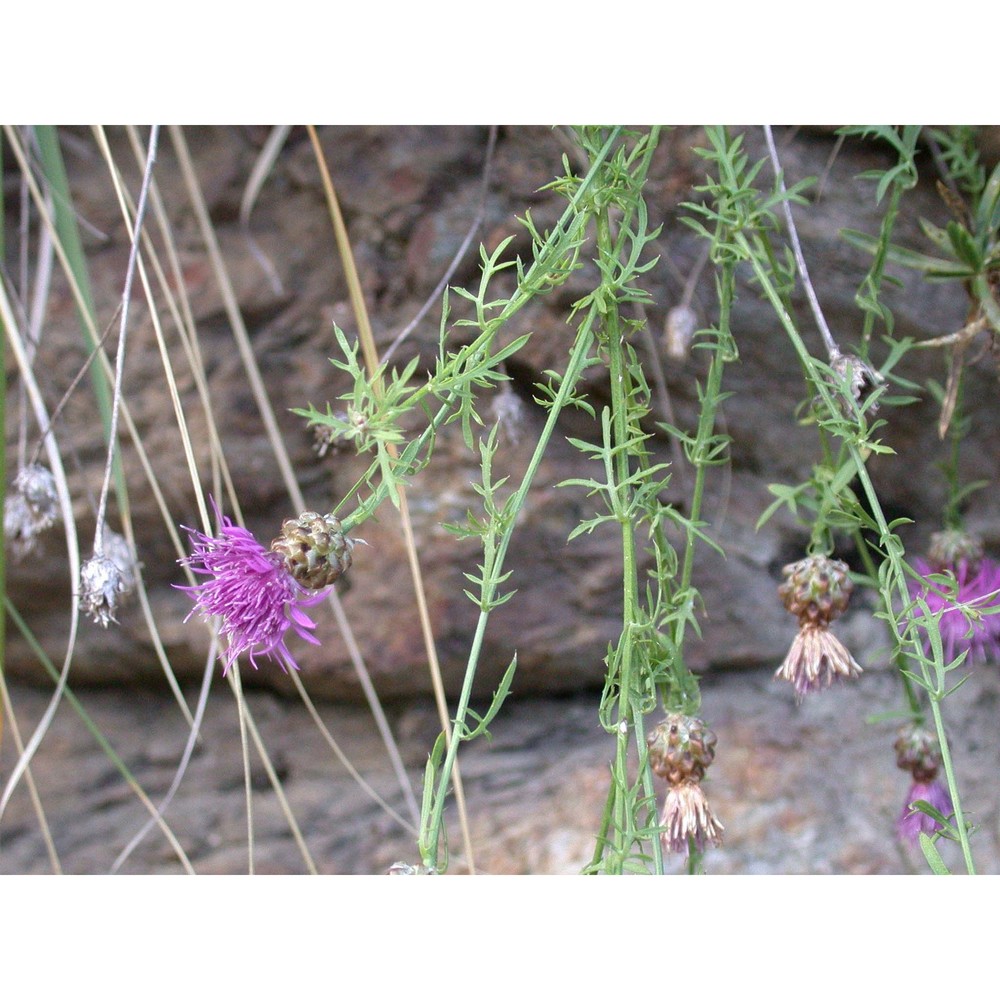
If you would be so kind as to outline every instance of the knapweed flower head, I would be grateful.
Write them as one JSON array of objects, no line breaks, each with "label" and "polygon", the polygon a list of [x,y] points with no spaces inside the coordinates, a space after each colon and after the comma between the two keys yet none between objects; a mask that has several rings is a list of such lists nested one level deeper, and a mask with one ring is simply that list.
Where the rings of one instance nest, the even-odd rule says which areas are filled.
[{"label": "knapweed flower head", "polygon": [[324,598],[323,590],[312,591],[296,580],[285,564],[285,554],[266,549],[249,531],[238,526],[220,513],[213,499],[212,505],[220,525],[219,534],[213,537],[191,528],[186,528],[194,544],[194,554],[180,561],[195,573],[207,577],[204,582],[192,587],[178,587],[192,595],[196,605],[188,618],[198,610],[207,618],[218,615],[222,620],[220,633],[228,638],[228,647],[224,656],[224,672],[244,653],[248,653],[252,667],[257,668],[256,658],[261,655],[277,660],[283,671],[300,669],[286,643],[286,634],[289,629],[305,641],[318,646],[319,642],[311,633],[316,625],[302,609],[316,604]]},{"label": "knapweed flower head", "polygon": [[775,678],[788,681],[792,684],[799,699],[812,692],[831,685],[836,678],[854,679],[863,671],[843,644],[829,629],[829,625],[846,610],[853,588],[846,564],[823,555],[814,555],[782,568],[786,580],[777,590],[786,610],[798,617],[799,630],[784,661],[775,674]]},{"label": "knapweed flower head", "polygon": [[900,840],[914,845],[918,844],[920,832],[929,836],[943,828],[939,821],[926,813],[914,808],[917,802],[925,802],[947,819],[953,813],[953,806],[948,790],[939,782],[935,780],[927,782],[914,782],[909,790],[903,809],[897,821],[896,828]]},{"label": "knapweed flower head", "polygon": [[[982,548],[975,539],[958,532],[942,532],[932,537],[929,561],[914,559],[913,566],[924,580],[909,580],[910,599],[920,599],[925,603],[930,616],[936,619],[946,663],[965,651],[972,662],[1000,662],[1000,614],[979,614],[984,611],[1000,606],[1000,565],[982,554]],[[929,579],[934,574],[948,574],[954,578],[952,586]],[[924,636],[924,650],[928,658],[933,654],[929,636]],[[915,606],[912,613],[918,624],[924,616],[923,608]]]},{"label": "knapweed flower head", "polygon": [[39,534],[57,522],[59,515],[58,497],[55,480],[50,470],[41,465],[33,464],[23,467],[15,478],[12,489],[5,499],[4,514],[4,536],[10,542],[14,559],[21,559],[35,548]]},{"label": "knapweed flower head", "polygon": [[700,783],[715,756],[716,735],[701,719],[672,712],[647,737],[649,763],[655,774],[666,779],[669,785],[661,821],[663,847],[673,853],[688,853],[691,843],[701,852],[709,843],[720,846],[724,828],[713,814]]},{"label": "knapweed flower head", "polygon": [[138,579],[138,568],[125,538],[116,532],[105,530],[102,539],[102,553],[97,553],[82,566],[81,573],[81,609],[98,624],[106,628],[110,622],[117,622],[115,615],[119,603],[135,589]]}]

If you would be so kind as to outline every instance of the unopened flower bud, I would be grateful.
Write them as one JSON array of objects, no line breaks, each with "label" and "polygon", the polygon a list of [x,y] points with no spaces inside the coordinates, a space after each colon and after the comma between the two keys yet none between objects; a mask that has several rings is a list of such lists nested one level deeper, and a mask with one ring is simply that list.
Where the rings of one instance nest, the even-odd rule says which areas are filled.
[{"label": "unopened flower bud", "polygon": [[[885,382],[884,376],[862,359],[854,355],[846,354],[837,354],[831,361],[831,367],[842,383],[846,382],[849,393],[855,404],[863,405],[870,395]],[[853,407],[846,398],[840,397],[841,409],[848,418],[853,412]],[[872,413],[878,410],[877,402],[870,407]],[[842,384],[837,384],[834,389],[842,392]]]},{"label": "unopened flower bud", "polygon": [[82,610],[98,624],[106,628],[111,621],[117,622],[115,615],[120,597],[124,592],[124,582],[120,568],[114,560],[104,555],[96,555],[83,564],[81,571],[81,589],[80,600]]}]

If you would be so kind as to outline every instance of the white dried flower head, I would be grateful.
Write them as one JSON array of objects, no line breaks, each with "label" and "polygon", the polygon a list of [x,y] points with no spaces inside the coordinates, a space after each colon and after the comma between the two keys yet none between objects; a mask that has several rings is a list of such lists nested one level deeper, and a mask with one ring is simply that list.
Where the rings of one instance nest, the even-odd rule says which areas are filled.
[{"label": "white dried flower head", "polygon": [[[837,354],[831,361],[831,367],[842,382],[846,382],[854,403],[862,407],[871,394],[885,382],[885,377],[861,358],[850,354]],[[845,416],[851,416],[852,407],[846,399],[841,399],[840,404]],[[876,402],[870,408],[872,413],[877,412],[878,406]],[[839,384],[835,389],[840,389]]]},{"label": "white dried flower head", "polygon": [[501,383],[498,391],[492,402],[491,408],[493,417],[497,425],[506,432],[511,442],[516,444],[520,437],[521,426],[524,420],[525,407],[519,396],[514,392],[509,383],[505,381]]},{"label": "white dried flower head", "polygon": [[117,532],[105,528],[103,535],[103,554],[114,562],[120,574],[119,586],[121,595],[126,596],[134,592],[138,584],[139,574],[139,568],[126,538]]},{"label": "white dried flower head", "polygon": [[115,615],[119,599],[122,594],[122,574],[116,562],[105,555],[95,555],[84,564],[81,570],[81,607],[96,623],[106,628],[111,621],[117,622]]},{"label": "white dried flower head", "polygon": [[418,865],[414,866],[404,862],[394,862],[387,871],[386,874],[395,876],[402,875],[433,875],[438,873],[434,868],[429,868],[422,865]]},{"label": "white dried flower head", "polygon": [[667,314],[664,327],[664,344],[667,355],[671,358],[677,360],[684,360],[689,356],[691,342],[697,327],[697,315],[691,307],[686,305],[679,305],[670,309]]},{"label": "white dried flower head", "polygon": [[59,517],[58,497],[55,480],[51,472],[43,466],[33,464],[22,469],[15,478],[12,490],[6,498],[4,510],[4,536],[10,542],[15,559],[20,559],[35,548],[38,534],[55,524]]}]

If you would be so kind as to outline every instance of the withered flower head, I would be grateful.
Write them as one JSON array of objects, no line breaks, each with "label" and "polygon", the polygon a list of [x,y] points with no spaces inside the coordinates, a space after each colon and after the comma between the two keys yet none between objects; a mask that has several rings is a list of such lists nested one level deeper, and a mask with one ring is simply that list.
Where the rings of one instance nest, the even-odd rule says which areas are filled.
[{"label": "withered flower head", "polygon": [[661,822],[663,828],[662,839],[665,849],[674,853],[688,853],[692,842],[699,851],[703,851],[709,843],[720,847],[724,828],[716,818],[699,783],[692,781],[684,781],[670,787],[667,794]]},{"label": "withered flower head", "polygon": [[59,518],[58,496],[54,477],[48,469],[40,465],[34,464],[24,467],[15,477],[12,490],[5,499],[4,514],[4,536],[10,542],[14,558],[19,560],[35,548],[39,534],[54,524]]},{"label": "withered flower head", "polygon": [[800,628],[784,661],[775,674],[775,679],[785,680],[793,684],[798,700],[807,694],[831,685],[835,678],[855,679],[863,672],[846,648],[825,624],[805,622]]}]

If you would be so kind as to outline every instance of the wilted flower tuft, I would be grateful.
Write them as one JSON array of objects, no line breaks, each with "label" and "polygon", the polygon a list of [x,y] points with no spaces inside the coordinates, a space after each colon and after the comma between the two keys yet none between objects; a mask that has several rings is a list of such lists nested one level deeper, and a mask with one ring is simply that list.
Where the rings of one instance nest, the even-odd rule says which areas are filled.
[{"label": "wilted flower tuft", "polygon": [[667,850],[676,853],[688,853],[692,840],[697,850],[703,851],[709,843],[720,847],[724,828],[714,815],[699,782],[685,781],[668,789],[661,821],[663,828],[662,841]]},{"label": "wilted flower tuft", "polygon": [[649,764],[655,774],[666,779],[669,785],[661,821],[663,844],[666,850],[677,853],[688,853],[692,842],[698,851],[703,851],[708,844],[720,845],[724,828],[714,815],[699,782],[715,758],[716,734],[699,718],[671,712],[647,737]]},{"label": "wilted flower tuft", "polygon": [[786,580],[778,589],[779,596],[787,610],[798,618],[800,628],[787,655],[774,677],[793,684],[798,700],[809,693],[831,685],[837,677],[852,679],[860,675],[863,671],[843,644],[829,629],[830,623],[846,611],[853,587],[846,564],[823,555],[814,555],[782,568]]},{"label": "wilted flower tuft", "polygon": [[192,595],[196,605],[188,617],[198,611],[206,618],[221,616],[220,633],[230,640],[223,660],[225,673],[240,655],[248,652],[251,665],[257,669],[256,656],[264,655],[277,660],[283,671],[300,669],[284,640],[290,628],[305,641],[318,645],[319,641],[310,633],[316,624],[301,610],[322,601],[325,592],[310,592],[297,582],[285,567],[282,557],[261,545],[252,534],[221,514],[213,499],[211,504],[220,523],[219,536],[213,537],[191,528],[186,528],[194,544],[194,553],[180,562],[207,578],[203,583],[190,587],[177,587]]},{"label": "wilted flower tuft", "polygon": [[862,669],[839,639],[824,625],[807,623],[800,628],[785,659],[775,674],[775,678],[787,681],[792,684],[799,699],[810,693],[830,686],[836,678],[854,679],[862,673]]}]

